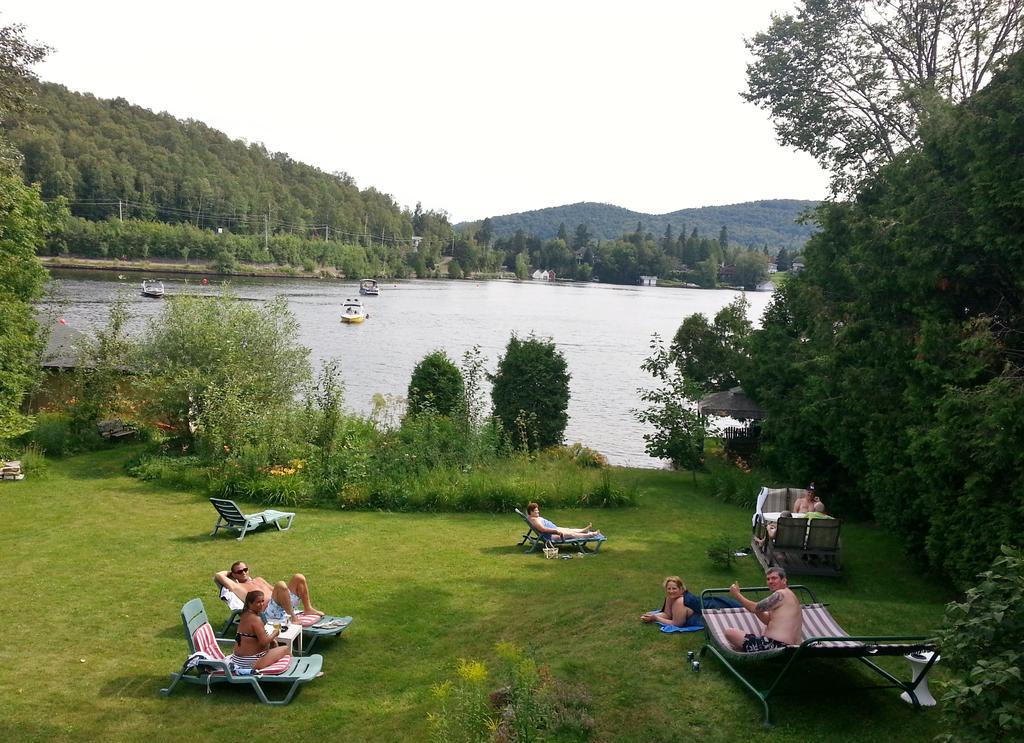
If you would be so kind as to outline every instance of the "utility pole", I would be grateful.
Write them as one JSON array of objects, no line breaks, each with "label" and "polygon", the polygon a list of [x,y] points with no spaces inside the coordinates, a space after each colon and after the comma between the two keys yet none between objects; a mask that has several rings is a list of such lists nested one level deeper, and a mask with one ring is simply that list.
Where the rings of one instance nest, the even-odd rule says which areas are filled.
[{"label": "utility pole", "polygon": [[118,202],[119,216],[119,221],[123,222],[122,200],[119,198]]},{"label": "utility pole", "polygon": [[366,239],[367,247],[369,247],[368,224],[368,215],[364,215],[364,224],[363,235]]},{"label": "utility pole", "polygon": [[386,227],[382,226],[381,241],[381,245],[382,249],[384,246],[384,242],[385,228]]},{"label": "utility pole", "polygon": [[269,233],[269,210],[265,217],[265,241],[264,246],[266,251],[268,249]]},{"label": "utility pole", "polygon": [[329,224],[325,224],[325,242],[329,241]]}]

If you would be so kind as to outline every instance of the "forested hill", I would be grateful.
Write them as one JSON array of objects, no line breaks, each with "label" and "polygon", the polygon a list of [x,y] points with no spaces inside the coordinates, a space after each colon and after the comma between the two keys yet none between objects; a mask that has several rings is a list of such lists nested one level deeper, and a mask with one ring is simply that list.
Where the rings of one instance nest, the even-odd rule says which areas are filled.
[{"label": "forested hill", "polygon": [[729,242],[750,247],[760,247],[766,243],[773,248],[785,247],[790,250],[801,247],[814,230],[814,226],[797,224],[796,218],[819,203],[814,201],[778,199],[719,206],[684,209],[661,215],[646,214],[607,204],[586,202],[507,215],[490,217],[492,232],[497,237],[511,236],[518,230],[542,239],[555,237],[563,223],[570,233],[580,224],[586,224],[592,236],[602,239],[616,239],[627,233],[634,233],[639,221],[645,231],[660,237],[670,224],[676,236],[684,229],[688,235],[695,227],[702,236],[718,237],[722,226],[727,226]]},{"label": "forested hill", "polygon": [[131,104],[122,98],[104,100],[50,83],[40,83],[32,108],[6,118],[3,124],[11,141],[23,153],[25,181],[41,183],[43,198],[68,197],[73,214],[91,219],[121,216],[172,222],[190,222],[201,228],[224,227],[235,233],[284,233],[321,238],[327,225],[333,238],[368,233],[381,241],[408,238],[415,232],[428,238],[436,231],[451,235],[444,213],[413,214],[401,208],[391,197],[372,188],[359,189],[347,173],[330,174],[290,158],[286,153],[271,153],[261,144],[235,140],[197,120],[182,120]]}]

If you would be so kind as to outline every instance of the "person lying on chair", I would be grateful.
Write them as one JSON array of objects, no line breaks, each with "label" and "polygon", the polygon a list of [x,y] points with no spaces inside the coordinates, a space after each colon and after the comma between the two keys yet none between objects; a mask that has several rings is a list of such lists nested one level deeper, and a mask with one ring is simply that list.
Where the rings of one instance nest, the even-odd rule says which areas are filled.
[{"label": "person lying on chair", "polygon": [[539,513],[539,506],[536,502],[532,502],[527,505],[527,516],[531,525],[538,534],[550,537],[556,536],[562,539],[586,538],[602,533],[589,524],[582,528],[565,528],[559,527],[551,521],[541,517]]},{"label": "person lying on chair", "polygon": [[234,650],[227,660],[237,668],[259,670],[275,663],[291,651],[287,645],[275,646],[274,641],[280,633],[279,629],[274,630],[271,634],[267,634],[260,614],[267,609],[269,601],[261,590],[250,590],[245,596],[243,609],[240,615]]},{"label": "person lying on chair", "polygon": [[776,649],[799,644],[802,636],[803,613],[799,599],[788,586],[785,570],[778,567],[771,567],[766,572],[767,585],[773,592],[767,597],[756,603],[743,596],[737,583],[733,583],[730,589],[732,596],[739,601],[746,610],[756,615],[766,627],[763,635],[750,634],[733,627],[726,628],[725,637],[736,650],[744,652],[756,652]]},{"label": "person lying on chair", "polygon": [[269,621],[282,620],[287,616],[292,622],[297,622],[297,613],[315,614],[324,617],[324,613],[315,608],[311,601],[308,584],[305,576],[299,573],[294,574],[288,582],[280,581],[272,585],[264,578],[251,576],[248,565],[243,561],[234,562],[229,571],[222,571],[215,574],[214,578],[218,584],[228,589],[244,602],[248,594],[254,591],[260,591],[269,598],[266,609],[262,610]]}]

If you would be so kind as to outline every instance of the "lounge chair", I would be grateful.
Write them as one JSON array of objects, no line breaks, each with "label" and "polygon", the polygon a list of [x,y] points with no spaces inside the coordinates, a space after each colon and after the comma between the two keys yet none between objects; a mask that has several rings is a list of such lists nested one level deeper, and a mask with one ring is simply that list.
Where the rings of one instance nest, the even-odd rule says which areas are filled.
[{"label": "lounge chair", "polygon": [[525,514],[516,507],[515,512],[521,517],[528,527],[527,531],[520,542],[519,546],[529,542],[531,546],[528,551],[532,552],[545,547],[573,546],[585,553],[587,544],[595,544],[594,552],[599,551],[601,545],[607,538],[601,534],[595,534],[589,537],[563,538],[558,535],[539,532],[533,525]]},{"label": "lounge chair", "polygon": [[841,574],[841,545],[840,536],[842,521],[838,519],[797,516],[777,519],[775,537],[768,537],[765,522],[758,516],[755,522],[751,544],[754,553],[765,570],[771,567],[782,567],[789,573],[799,575],[820,575],[837,576]]},{"label": "lounge chair", "polygon": [[217,511],[218,519],[211,536],[215,536],[220,528],[231,529],[241,532],[238,541],[243,540],[246,533],[254,530],[261,526],[273,524],[281,531],[290,529],[295,513],[266,510],[258,513],[247,515],[242,513],[234,501],[224,499],[210,498],[211,503]]},{"label": "lounge chair", "polygon": [[[299,644],[299,654],[302,655],[310,652],[318,639],[326,637],[337,637],[347,629],[353,620],[351,616],[342,617],[302,613],[297,615],[299,622],[303,627],[302,638]],[[221,598],[228,606],[230,613],[220,633],[222,637],[227,635],[238,621],[244,603],[233,592],[217,583]]]},{"label": "lounge chair", "polygon": [[[189,658],[180,672],[171,674],[172,682],[169,687],[160,690],[162,695],[169,696],[180,681],[206,686],[209,692],[211,685],[222,683],[251,685],[261,702],[271,705],[284,705],[289,703],[301,684],[311,681],[321,673],[322,658],[319,654],[296,659],[289,655],[252,675],[238,675],[227,660],[218,643],[234,645],[234,640],[216,639],[200,598],[194,598],[185,604],[181,611],[182,620],[189,647]],[[284,697],[278,700],[269,699],[264,688],[267,684],[288,684],[287,691]]]},{"label": "lounge chair", "polygon": [[[800,645],[760,652],[741,652],[734,649],[725,637],[725,628],[734,627],[746,633],[763,634],[764,626],[756,616],[742,608],[704,609],[705,643],[700,652],[702,658],[708,651],[716,656],[737,679],[762,702],[764,713],[764,726],[771,727],[769,700],[792,669],[804,658],[854,658],[866,665],[890,683],[864,688],[899,688],[907,694],[915,707],[921,706],[915,691],[938,656],[937,651],[915,677],[908,681],[898,679],[869,659],[878,656],[903,655],[924,650],[936,651],[936,644],[925,636],[850,636],[834,619],[809,588],[794,584],[791,589],[811,601],[803,604],[803,631]],[[779,667],[779,672],[763,689],[755,686],[755,679],[746,677],[740,670],[740,665],[765,665],[773,662]],[[702,603],[713,595],[728,593],[728,588],[704,590],[701,596]],[[744,593],[769,593],[768,587],[743,588]]]}]

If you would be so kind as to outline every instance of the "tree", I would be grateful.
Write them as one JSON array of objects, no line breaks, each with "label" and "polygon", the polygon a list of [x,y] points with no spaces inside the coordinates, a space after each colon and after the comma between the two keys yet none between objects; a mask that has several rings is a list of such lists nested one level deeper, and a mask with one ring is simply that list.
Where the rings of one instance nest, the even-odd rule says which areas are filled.
[{"label": "tree", "polygon": [[833,192],[843,193],[917,142],[920,124],[945,101],[957,103],[975,94],[1010,55],[1022,47],[1022,0],[972,0],[940,2],[913,0],[803,0],[796,15],[774,16],[769,29],[746,42],[755,60],[748,66],[746,99],[771,113],[780,142],[812,154],[832,175]]},{"label": "tree", "polygon": [[529,263],[527,254],[524,251],[516,254],[515,258],[514,269],[517,279],[524,280],[529,277]]},{"label": "tree", "polygon": [[750,304],[742,294],[716,314],[711,324],[701,312],[686,317],[675,334],[671,345],[670,356],[684,378],[704,393],[725,390],[738,385],[747,355],[746,343],[752,331],[752,326],[747,316]]},{"label": "tree", "polygon": [[415,415],[429,408],[444,416],[452,416],[462,401],[464,394],[464,384],[461,372],[443,350],[437,350],[427,355],[417,364],[412,373],[407,395],[409,414]]},{"label": "tree", "polygon": [[777,270],[781,272],[788,271],[791,267],[791,263],[789,254],[785,247],[779,249],[779,251],[776,256],[776,264]]},{"label": "tree", "polygon": [[686,378],[674,361],[672,353],[665,347],[659,335],[654,333],[650,345],[652,353],[640,367],[661,383],[660,387],[650,390],[642,388],[638,390],[641,399],[649,407],[632,411],[639,422],[654,426],[655,431],[644,434],[647,452],[650,456],[669,460],[676,469],[689,469],[694,475],[704,464],[704,440],[711,432],[706,420],[697,412],[697,402],[701,393],[700,388],[692,381]]},{"label": "tree", "polygon": [[580,223],[575,230],[572,246],[573,249],[584,249],[590,246],[592,236],[586,224]]},{"label": "tree", "polygon": [[[20,413],[23,399],[38,378],[38,356],[44,343],[34,316],[32,302],[40,297],[47,275],[35,255],[43,246],[45,235],[52,230],[66,208],[62,200],[47,207],[42,201],[38,189],[24,186],[18,174],[20,158],[0,133],[0,443],[28,430],[30,419]],[[0,123],[5,123],[11,113],[25,109],[32,91],[30,82],[34,77],[30,67],[45,57],[48,49],[25,41],[21,25],[0,28]]]},{"label": "tree", "polygon": [[768,271],[768,258],[760,253],[745,251],[736,257],[735,263],[737,284],[748,289],[755,289],[767,279]]},{"label": "tree", "polygon": [[[298,325],[282,297],[258,306],[230,297],[178,297],[167,303],[162,313],[150,323],[141,341],[141,360],[151,396],[148,404],[153,417],[167,421],[183,438],[193,438],[209,456],[222,458],[241,444],[260,440],[265,435],[280,428],[281,417],[290,408],[301,385],[309,380],[308,349],[297,344]],[[277,437],[266,435],[268,441]]]},{"label": "tree", "polygon": [[722,225],[719,236],[718,240],[720,248],[723,252],[728,248],[729,241],[728,234],[727,225]]},{"label": "tree", "polygon": [[570,397],[569,386],[570,375],[567,370],[567,362],[552,340],[530,336],[524,340],[513,334],[498,364],[496,372],[491,376],[494,413],[517,448],[536,450],[561,443],[568,419],[567,410]]}]

